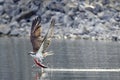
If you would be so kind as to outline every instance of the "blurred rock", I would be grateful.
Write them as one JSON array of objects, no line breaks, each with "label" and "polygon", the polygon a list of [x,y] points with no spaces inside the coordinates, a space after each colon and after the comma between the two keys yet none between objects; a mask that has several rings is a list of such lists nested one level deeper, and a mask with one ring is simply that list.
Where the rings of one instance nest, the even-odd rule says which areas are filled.
[{"label": "blurred rock", "polygon": [[89,32],[85,26],[83,26],[82,27],[80,23],[79,26],[81,26],[80,28],[79,33],[83,35],[84,34],[88,34]]},{"label": "blurred rock", "polygon": [[60,3],[52,2],[46,7],[48,11],[49,10],[58,12],[65,13],[64,9],[64,5]]},{"label": "blurred rock", "polygon": [[11,17],[7,14],[2,14],[4,15],[0,16],[0,23],[2,24],[6,24],[10,23],[11,19]]},{"label": "blurred rock", "polygon": [[4,1],[5,0],[0,0],[0,5],[3,5]]},{"label": "blurred rock", "polygon": [[9,16],[13,16],[14,9],[15,11],[17,7],[18,9],[17,5],[16,5],[12,3],[7,2],[6,4],[5,2],[3,6],[6,14],[9,14]]},{"label": "blurred rock", "polygon": [[110,0],[102,0],[102,4],[105,5],[110,3]]},{"label": "blurred rock", "polygon": [[116,13],[109,11],[111,10],[106,10],[98,14],[98,15],[101,20],[106,20],[106,21],[111,19],[114,15]]},{"label": "blurred rock", "polygon": [[96,5],[93,6],[95,7],[86,7],[86,10],[88,10],[95,14],[96,16],[97,14],[98,13],[103,11],[103,10],[102,6],[100,4],[96,4]]},{"label": "blurred rock", "polygon": [[70,8],[74,8],[74,9],[78,7],[78,1],[74,0],[69,1],[66,5],[67,6]]},{"label": "blurred rock", "polygon": [[[107,38],[112,39],[113,39],[113,37],[109,35],[113,34],[113,32],[118,32],[116,31],[120,29],[120,1],[118,0],[112,0],[114,1],[108,0],[88,0],[90,1],[84,0],[0,0],[0,25],[2,25],[2,27],[0,29],[0,34],[2,34],[14,36],[22,36],[29,35],[32,22],[37,16],[41,16],[42,20],[41,19],[41,23],[43,27],[43,36],[46,32],[46,27],[47,29],[50,23],[51,19],[51,18],[55,18],[56,22],[55,27],[55,35],[56,37],[61,39],[62,37],[69,38],[74,38],[76,39],[78,37],[86,39],[86,35],[88,40],[89,36],[98,40],[101,39],[107,40]],[[120,36],[119,32],[114,35],[119,36]]]},{"label": "blurred rock", "polygon": [[42,16],[42,23],[45,24],[43,23],[48,23],[50,21],[51,17],[55,15],[53,12],[52,14],[50,10],[46,11]]},{"label": "blurred rock", "polygon": [[33,2],[36,6],[40,6],[43,2],[43,0],[33,0]]},{"label": "blurred rock", "polygon": [[0,15],[2,15],[4,11],[3,6],[0,5]]},{"label": "blurred rock", "polygon": [[14,3],[18,3],[20,0],[13,0]]},{"label": "blurred rock", "polygon": [[101,5],[100,4],[96,4],[94,7],[93,12],[95,14],[99,13],[99,12],[103,11],[103,9]]},{"label": "blurred rock", "polygon": [[118,37],[119,36],[115,35],[113,36],[112,37],[113,42],[114,41],[118,41]]},{"label": "blurred rock", "polygon": [[30,18],[32,18],[30,17],[36,14],[36,9],[34,10],[29,10],[21,13],[14,18],[15,20],[19,22],[20,20]]},{"label": "blurred rock", "polygon": [[5,3],[13,3],[13,0],[4,0]]},{"label": "blurred rock", "polygon": [[20,30],[16,28],[17,29],[12,29],[9,35],[12,36],[19,36],[20,34]]},{"label": "blurred rock", "polygon": [[8,25],[4,24],[0,24],[0,35],[4,34],[2,35],[8,35],[10,33],[11,29]]},{"label": "blurred rock", "polygon": [[114,16],[114,19],[118,22],[120,22],[120,12],[118,13]]},{"label": "blurred rock", "polygon": [[14,21],[9,24],[9,25],[12,29],[20,27],[17,21]]}]

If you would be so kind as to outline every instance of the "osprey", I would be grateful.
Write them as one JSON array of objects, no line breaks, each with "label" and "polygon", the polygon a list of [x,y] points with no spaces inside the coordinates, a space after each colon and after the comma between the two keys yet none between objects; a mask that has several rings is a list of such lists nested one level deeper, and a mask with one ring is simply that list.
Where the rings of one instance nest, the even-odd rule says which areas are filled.
[{"label": "osprey", "polygon": [[39,66],[39,67],[46,68],[48,68],[46,66],[42,64],[42,60],[45,59],[43,58],[49,55],[50,55],[54,54],[50,51],[51,52],[46,52],[46,50],[50,44],[52,37],[54,33],[53,29],[54,31],[55,19],[52,19],[51,22],[50,26],[45,36],[43,37],[45,38],[42,38],[41,33],[42,32],[41,27],[41,17],[38,17],[34,19],[32,23],[31,32],[30,39],[32,44],[33,50],[34,51],[27,53],[30,55],[34,58],[34,60],[35,64]]}]

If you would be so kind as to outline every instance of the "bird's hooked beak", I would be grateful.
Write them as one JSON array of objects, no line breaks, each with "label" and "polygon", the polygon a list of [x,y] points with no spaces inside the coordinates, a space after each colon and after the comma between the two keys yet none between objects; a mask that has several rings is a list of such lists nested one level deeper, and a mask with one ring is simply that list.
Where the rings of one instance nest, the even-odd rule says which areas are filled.
[{"label": "bird's hooked beak", "polygon": [[36,54],[33,52],[29,52],[28,55],[32,54]]}]

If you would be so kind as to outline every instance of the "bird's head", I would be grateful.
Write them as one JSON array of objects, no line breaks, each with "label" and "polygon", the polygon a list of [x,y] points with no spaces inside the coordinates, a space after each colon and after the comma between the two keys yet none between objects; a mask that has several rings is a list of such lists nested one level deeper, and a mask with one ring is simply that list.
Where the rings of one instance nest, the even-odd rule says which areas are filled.
[{"label": "bird's head", "polygon": [[32,55],[36,53],[34,52],[29,52],[28,55]]}]

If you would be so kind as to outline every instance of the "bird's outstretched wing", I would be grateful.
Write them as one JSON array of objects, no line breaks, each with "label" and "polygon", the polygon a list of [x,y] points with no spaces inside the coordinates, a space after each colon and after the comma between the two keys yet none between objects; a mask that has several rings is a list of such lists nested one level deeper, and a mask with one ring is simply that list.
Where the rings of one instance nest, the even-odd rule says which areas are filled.
[{"label": "bird's outstretched wing", "polygon": [[55,19],[52,19],[51,22],[50,26],[47,33],[44,38],[43,41],[44,39],[43,49],[43,53],[44,53],[46,49],[47,49],[50,44],[52,38],[54,34],[54,29],[55,23]]},{"label": "bird's outstretched wing", "polygon": [[50,44],[52,37],[54,33],[55,20],[56,19],[52,19],[51,22],[50,26],[44,38],[43,39],[40,49],[40,52],[41,50],[43,54],[47,48]]},{"label": "bird's outstretched wing", "polygon": [[42,42],[41,33],[41,24],[40,26],[41,21],[41,17],[38,17],[34,19],[32,23],[31,32],[31,36],[30,37],[33,48],[33,52],[37,52],[39,49]]}]

